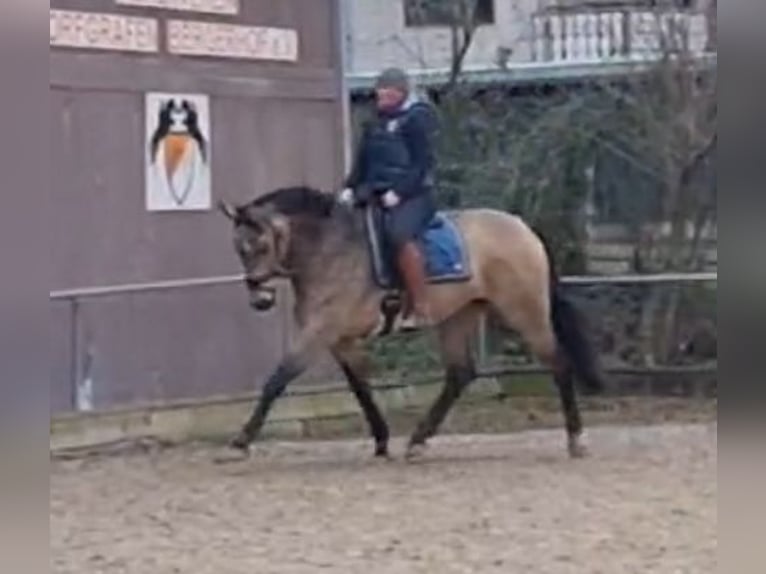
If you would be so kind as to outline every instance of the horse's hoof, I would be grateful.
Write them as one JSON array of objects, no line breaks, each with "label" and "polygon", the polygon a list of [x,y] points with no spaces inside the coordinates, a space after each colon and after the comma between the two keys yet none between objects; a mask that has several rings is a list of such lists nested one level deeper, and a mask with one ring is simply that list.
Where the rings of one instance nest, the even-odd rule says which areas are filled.
[{"label": "horse's hoof", "polygon": [[582,443],[579,437],[571,438],[568,442],[568,451],[571,459],[580,459],[585,458],[589,456],[589,451],[587,447]]},{"label": "horse's hoof", "polygon": [[251,442],[252,442],[245,432],[241,432],[231,440],[229,444],[230,448],[246,455],[250,453]]},{"label": "horse's hoof", "polygon": [[222,465],[236,463],[248,460],[251,454],[251,448],[248,442],[243,441],[241,436],[237,436],[228,443],[228,448],[213,458],[214,463]]},{"label": "horse's hoof", "polygon": [[394,461],[393,457],[387,453],[385,454],[375,454],[372,460],[373,463],[383,465]]},{"label": "horse's hoof", "polygon": [[410,444],[407,448],[405,455],[405,460],[409,462],[413,462],[418,460],[422,458],[425,454],[427,448],[425,444]]},{"label": "horse's hoof", "polygon": [[390,456],[389,451],[387,446],[379,446],[375,448],[374,457],[375,459],[386,460],[390,460]]},{"label": "horse's hoof", "polygon": [[230,448],[213,457],[213,462],[218,465],[234,464],[249,460],[250,456],[250,450],[245,451],[237,449]]}]

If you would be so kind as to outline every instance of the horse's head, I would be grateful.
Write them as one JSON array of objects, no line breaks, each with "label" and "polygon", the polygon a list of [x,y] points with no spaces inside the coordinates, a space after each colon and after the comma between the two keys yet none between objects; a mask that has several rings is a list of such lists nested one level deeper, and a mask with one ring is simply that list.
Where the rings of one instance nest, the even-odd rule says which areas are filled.
[{"label": "horse's head", "polygon": [[234,224],[234,246],[244,269],[245,280],[250,296],[250,304],[256,311],[266,311],[272,308],[276,301],[276,289],[268,284],[274,278],[289,277],[290,273],[285,266],[289,236],[289,224],[285,217],[270,210],[252,206],[237,206],[221,202],[218,209]]}]

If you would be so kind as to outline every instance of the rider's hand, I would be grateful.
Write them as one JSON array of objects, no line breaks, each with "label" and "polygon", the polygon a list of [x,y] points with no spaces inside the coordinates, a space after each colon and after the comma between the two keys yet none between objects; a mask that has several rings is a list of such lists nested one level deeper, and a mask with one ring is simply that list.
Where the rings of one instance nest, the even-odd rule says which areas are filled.
[{"label": "rider's hand", "polygon": [[346,205],[352,205],[354,202],[354,191],[350,188],[344,188],[338,195],[337,199],[339,203]]},{"label": "rider's hand", "polygon": [[392,190],[388,190],[382,197],[382,202],[385,207],[389,209],[395,207],[400,204],[400,199],[396,192]]}]

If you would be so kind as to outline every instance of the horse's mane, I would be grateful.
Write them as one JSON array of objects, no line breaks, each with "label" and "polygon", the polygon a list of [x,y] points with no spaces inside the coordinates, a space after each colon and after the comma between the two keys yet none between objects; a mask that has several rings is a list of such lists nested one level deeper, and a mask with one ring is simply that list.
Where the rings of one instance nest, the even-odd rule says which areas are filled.
[{"label": "horse's mane", "polygon": [[300,219],[304,223],[298,228],[310,238],[318,239],[319,230],[324,230],[347,241],[355,241],[362,237],[363,231],[362,219],[358,214],[357,210],[346,208],[338,204],[336,198],[331,194],[306,186],[295,186],[277,189],[260,196],[244,207],[271,207],[277,212],[287,217]]},{"label": "horse's mane", "polygon": [[280,213],[286,216],[311,216],[315,218],[324,219],[331,217],[337,204],[333,196],[317,189],[305,186],[295,186],[277,189],[255,199],[248,205],[253,207],[272,206]]}]

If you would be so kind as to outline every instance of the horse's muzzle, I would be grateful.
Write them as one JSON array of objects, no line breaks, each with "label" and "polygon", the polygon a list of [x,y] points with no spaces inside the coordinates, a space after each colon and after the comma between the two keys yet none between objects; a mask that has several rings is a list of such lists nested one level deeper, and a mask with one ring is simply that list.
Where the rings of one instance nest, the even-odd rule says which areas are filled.
[{"label": "horse's muzzle", "polygon": [[250,304],[253,309],[260,312],[267,311],[273,308],[276,302],[276,292],[271,288],[261,288],[256,291],[251,291],[250,296]]},{"label": "horse's muzzle", "polygon": [[249,299],[250,306],[255,310],[261,312],[267,311],[273,308],[276,303],[276,288],[267,286],[248,281]]}]

